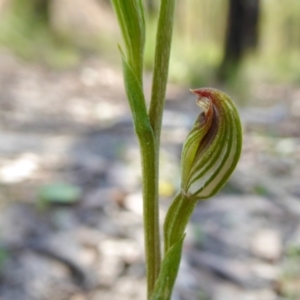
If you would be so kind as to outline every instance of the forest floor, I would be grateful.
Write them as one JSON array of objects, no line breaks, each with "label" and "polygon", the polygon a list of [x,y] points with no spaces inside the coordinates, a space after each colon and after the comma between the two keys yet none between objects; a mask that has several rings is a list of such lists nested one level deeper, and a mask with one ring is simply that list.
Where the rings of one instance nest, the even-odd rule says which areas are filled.
[{"label": "forest floor", "polygon": [[[3,51],[0,55],[0,243],[0,300],[80,300],[145,299],[142,215],[139,154],[129,111],[124,94],[121,71],[96,58],[86,59],[80,66],[67,71],[54,71],[42,66],[23,62]],[[300,86],[261,83],[250,85],[249,92],[243,102],[247,104],[240,108],[245,134],[241,161],[229,182],[218,196],[197,206],[188,229],[181,267],[173,296],[173,300],[259,300],[300,299]],[[162,139],[160,197],[161,220],[179,184],[179,162],[182,143],[198,114],[193,95],[181,87],[170,85],[168,89]],[[149,91],[150,77],[146,76],[146,91]]]}]

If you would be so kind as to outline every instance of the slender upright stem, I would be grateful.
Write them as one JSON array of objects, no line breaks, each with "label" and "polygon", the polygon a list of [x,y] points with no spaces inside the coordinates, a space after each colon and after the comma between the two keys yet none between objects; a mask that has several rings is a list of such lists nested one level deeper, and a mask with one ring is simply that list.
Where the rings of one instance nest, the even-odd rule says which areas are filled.
[{"label": "slender upright stem", "polygon": [[[152,127],[154,134],[156,142],[156,147],[157,153],[160,146],[160,137],[162,120],[165,98],[168,75],[171,46],[173,26],[174,12],[175,4],[175,0],[162,0],[161,2],[157,33],[156,42],[154,69],[151,100],[149,111],[149,115],[150,123]],[[157,157],[158,160],[158,153]]]},{"label": "slender upright stem", "polygon": [[123,66],[126,91],[131,109],[135,129],[140,145],[142,161],[142,169],[144,212],[145,245],[147,274],[148,300],[153,292],[156,280],[159,274],[161,261],[160,248],[158,196],[159,152],[161,127],[168,73],[172,34],[175,0],[161,0],[160,12],[158,25],[151,101],[148,115],[147,113],[142,85],[143,55],[145,35],[145,24],[142,0],[112,0],[117,15],[124,39],[126,50],[126,55],[121,51],[123,59]]},{"label": "slender upright stem", "polygon": [[160,248],[159,219],[158,196],[158,183],[156,169],[156,161],[155,140],[153,132],[147,113],[142,87],[140,82],[133,69],[123,58],[123,69],[125,82],[125,86],[132,114],[135,131],[139,141],[141,154],[142,170],[144,218],[145,250],[147,278],[148,299],[149,299],[153,291],[156,280],[159,274],[161,261]]},{"label": "slender upright stem", "polygon": [[[159,274],[160,262],[161,261],[160,252],[159,220],[158,207],[158,188],[159,166],[159,155],[161,128],[168,74],[172,35],[175,0],[162,0],[161,2],[157,33],[155,56],[151,101],[149,111],[149,120],[154,136],[154,147],[153,151],[154,157],[154,165],[153,174],[147,173],[147,169],[143,171],[144,189],[144,223],[145,229],[147,266],[148,270],[148,299],[151,297],[155,282]],[[147,195],[146,185],[147,180],[152,180],[153,190],[149,192],[149,198]],[[157,266],[149,266],[152,260]],[[149,273],[152,267],[153,269],[152,275]],[[149,252],[154,251],[154,254]],[[152,194],[154,191],[155,195]]]},{"label": "slender upright stem", "polygon": [[155,146],[153,132],[149,130],[148,132],[144,132],[142,136],[138,135],[139,138],[142,160],[143,195],[143,208],[144,224],[145,246],[146,267],[147,273],[147,288],[148,300],[152,294],[156,280],[159,274],[161,259],[159,225],[159,209],[157,196],[158,192],[158,183],[156,171],[156,167]]}]

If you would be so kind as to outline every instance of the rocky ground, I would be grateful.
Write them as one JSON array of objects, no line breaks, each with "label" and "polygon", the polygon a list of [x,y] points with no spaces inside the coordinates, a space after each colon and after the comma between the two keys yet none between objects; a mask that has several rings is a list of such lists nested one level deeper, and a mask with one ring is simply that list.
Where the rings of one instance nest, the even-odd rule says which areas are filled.
[{"label": "rocky ground", "polygon": [[[139,153],[133,132],[130,115],[123,92],[121,72],[101,60],[92,58],[71,70],[58,72],[38,65],[24,63],[4,51],[0,56],[0,194],[1,200],[0,223],[1,242],[0,253],[0,300],[78,300],[145,299],[145,290]],[[182,262],[173,300],[250,300],[300,299],[300,163],[300,87],[264,84],[251,86],[245,101],[247,106],[240,109],[245,133],[242,158],[234,175],[220,194],[207,202],[199,203],[189,226]],[[182,143],[197,114],[193,98],[185,89],[169,85],[164,121],[160,191],[162,220],[170,200],[179,185],[179,160]],[[67,201],[58,201],[67,193]],[[52,193],[45,194],[45,184]]]}]

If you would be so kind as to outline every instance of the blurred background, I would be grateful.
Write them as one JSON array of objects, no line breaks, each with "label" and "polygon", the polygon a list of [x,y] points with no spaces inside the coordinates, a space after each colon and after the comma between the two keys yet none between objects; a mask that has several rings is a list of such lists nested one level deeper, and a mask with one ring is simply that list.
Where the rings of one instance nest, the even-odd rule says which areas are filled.
[{"label": "blurred background", "polygon": [[[0,281],[0,300],[78,300],[145,299],[145,280],[139,152],[124,91],[118,45],[122,39],[109,0],[0,0]],[[182,144],[199,112],[189,88],[212,86],[223,90],[230,94],[239,108],[244,128],[243,154],[236,171],[221,192],[211,200],[198,204],[188,229],[180,272],[172,300],[300,300],[300,10],[300,2],[296,0],[277,1],[273,0],[178,0],[162,139],[160,192],[161,220],[165,214],[172,197],[179,187],[179,163]],[[145,92],[148,99],[151,87],[151,74],[159,0],[144,0],[147,13],[147,42],[145,52]]]}]

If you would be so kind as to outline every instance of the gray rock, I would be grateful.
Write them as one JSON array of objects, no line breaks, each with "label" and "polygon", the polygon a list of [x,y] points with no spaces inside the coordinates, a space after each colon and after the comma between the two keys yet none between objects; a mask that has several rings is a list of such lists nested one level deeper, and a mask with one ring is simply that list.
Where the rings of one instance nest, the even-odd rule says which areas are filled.
[{"label": "gray rock", "polygon": [[261,258],[269,261],[274,262],[278,261],[282,253],[282,243],[281,238],[279,232],[273,229],[262,229],[252,236],[250,244],[251,250],[254,255]]}]

